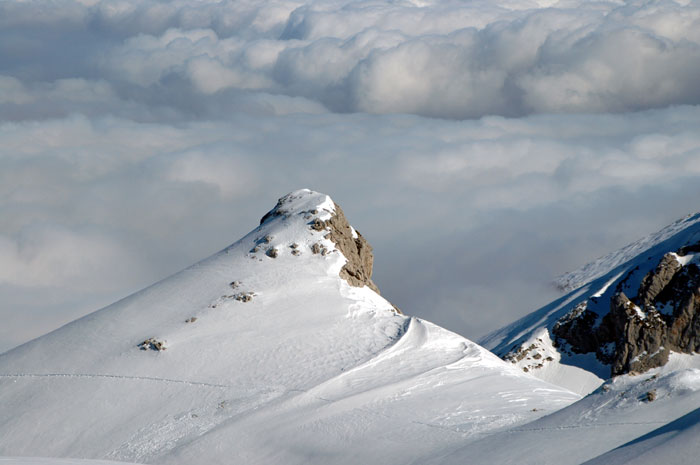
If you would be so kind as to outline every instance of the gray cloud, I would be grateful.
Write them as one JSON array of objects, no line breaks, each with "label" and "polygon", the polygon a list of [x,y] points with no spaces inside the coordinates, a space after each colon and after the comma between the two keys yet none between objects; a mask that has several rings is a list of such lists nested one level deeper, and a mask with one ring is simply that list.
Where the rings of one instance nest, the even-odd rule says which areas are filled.
[{"label": "gray cloud", "polygon": [[386,296],[409,313],[428,318],[474,339],[555,297],[551,278],[699,208],[694,201],[700,193],[700,89],[700,10],[696,2],[475,1],[367,2],[209,2],[136,0],[51,2],[0,1],[0,319],[0,351],[132,292],[215,252],[249,231],[281,194],[304,186],[331,194],[376,249],[376,279]]},{"label": "gray cloud", "polygon": [[[44,121],[7,122],[0,125],[1,198],[0,209],[0,254],[6,270],[0,277],[3,301],[26,301],[36,294],[47,296],[46,311],[74,317],[75,296],[84,294],[86,300],[127,294],[226,246],[251,229],[279,195],[303,185],[330,193],[376,248],[376,279],[386,295],[408,312],[437,321],[474,339],[557,295],[547,284],[554,276],[649,232],[697,208],[700,149],[700,108],[688,106],[623,115],[545,115],[516,119],[494,117],[458,122],[403,116],[313,114],[280,116],[240,114],[224,121],[147,124],[111,117],[92,119],[78,116]],[[5,333],[4,340],[20,342]]]},{"label": "gray cloud", "polygon": [[[431,2],[409,3],[345,2],[300,4],[295,1],[265,2],[205,2],[134,0],[115,3],[106,1],[61,3],[60,7],[50,2],[5,2],[0,6],[1,84],[17,87],[9,78],[15,77],[30,85],[85,87],[85,95],[67,93],[65,98],[79,105],[112,99],[117,107],[139,100],[162,115],[166,107],[176,114],[212,116],[212,99],[234,106],[258,93],[298,97],[335,112],[408,113],[443,118],[476,118],[491,114],[511,116],[551,112],[621,112],[700,102],[700,19],[696,2],[657,1],[640,3],[549,2],[543,9],[533,2]],[[48,116],[56,116],[56,102],[46,106]],[[20,87],[10,104],[27,93]],[[91,84],[65,79],[88,79]]]}]

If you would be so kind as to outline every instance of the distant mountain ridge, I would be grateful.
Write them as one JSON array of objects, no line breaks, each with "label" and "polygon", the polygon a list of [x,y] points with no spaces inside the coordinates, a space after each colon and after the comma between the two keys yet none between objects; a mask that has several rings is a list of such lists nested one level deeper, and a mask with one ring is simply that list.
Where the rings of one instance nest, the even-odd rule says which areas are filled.
[{"label": "distant mountain ridge", "polygon": [[[638,373],[666,364],[671,352],[692,354],[700,350],[700,213],[683,218],[661,230],[561,277],[558,282],[563,289],[575,288],[565,296],[510,325],[487,336],[480,342],[498,355],[527,371],[548,380],[547,372],[554,365],[564,369],[577,368],[585,370],[601,379],[627,373]],[[596,383],[590,378],[591,388]]]}]

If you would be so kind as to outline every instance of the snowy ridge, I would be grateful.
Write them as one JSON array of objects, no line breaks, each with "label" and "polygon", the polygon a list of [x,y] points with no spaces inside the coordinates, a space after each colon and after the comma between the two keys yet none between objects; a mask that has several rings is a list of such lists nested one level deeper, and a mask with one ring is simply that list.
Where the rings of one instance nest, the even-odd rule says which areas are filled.
[{"label": "snowy ridge", "polygon": [[555,284],[564,291],[571,291],[602,276],[607,274],[613,269],[672,238],[685,230],[690,233],[690,237],[674,238],[675,242],[689,242],[700,238],[697,230],[691,227],[700,222],[700,213],[696,213],[678,220],[657,232],[649,235],[622,248],[597,259],[576,270],[564,274],[555,279]]},{"label": "snowy ridge", "polygon": [[397,313],[392,305],[369,287],[354,287],[338,275],[347,261],[320,225],[337,213],[329,196],[302,189],[283,197],[256,229],[228,248],[146,289],[0,356],[0,455],[71,457],[146,463],[404,463],[434,456],[437,451],[451,450],[491,432],[526,423],[579,399],[576,394],[529,376],[470,341],[430,323]]}]

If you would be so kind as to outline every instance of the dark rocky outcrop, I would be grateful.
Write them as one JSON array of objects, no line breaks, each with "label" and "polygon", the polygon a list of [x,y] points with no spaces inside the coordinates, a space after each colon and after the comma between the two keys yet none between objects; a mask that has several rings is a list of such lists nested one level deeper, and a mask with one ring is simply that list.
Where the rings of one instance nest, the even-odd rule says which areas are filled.
[{"label": "dark rocky outcrop", "polygon": [[586,302],[582,302],[575,307],[572,311],[556,322],[551,332],[556,336],[555,341],[560,340],[564,340],[578,353],[583,353],[594,352],[599,345],[596,332],[594,328],[597,318],[597,314],[591,311],[586,308]]},{"label": "dark rocky outcrop", "polygon": [[700,268],[692,262],[683,267],[676,257],[700,250],[700,243],[664,255],[653,270],[649,271],[639,282],[636,296],[630,298],[618,289],[609,300],[609,311],[602,316],[587,308],[589,302],[598,303],[593,298],[580,303],[570,312],[556,322],[552,329],[555,345],[575,353],[586,353],[595,352],[599,360],[610,365],[612,376],[628,373],[641,372],[666,364],[670,351],[689,353],[700,351]]},{"label": "dark rocky outcrop", "polygon": [[657,295],[663,291],[673,278],[676,273],[681,269],[681,265],[671,253],[666,253],[657,266],[655,271],[648,273],[642,280],[637,297],[637,299],[642,307],[653,305],[653,302]]}]

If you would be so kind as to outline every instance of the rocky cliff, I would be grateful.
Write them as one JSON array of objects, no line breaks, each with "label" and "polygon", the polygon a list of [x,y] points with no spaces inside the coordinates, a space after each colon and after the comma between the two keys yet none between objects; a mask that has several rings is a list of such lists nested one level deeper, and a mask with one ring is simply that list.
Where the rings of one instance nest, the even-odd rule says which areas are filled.
[{"label": "rocky cliff", "polygon": [[[568,366],[594,373],[598,379],[629,373],[640,373],[666,364],[672,352],[691,354],[700,352],[700,213],[679,220],[660,231],[644,238],[564,276],[559,281],[560,287],[578,285],[567,294],[507,327],[493,333],[479,342],[526,371],[548,378],[548,367],[556,365],[560,368]],[[575,371],[564,376],[575,376]]]},{"label": "rocky cliff", "polygon": [[[700,351],[700,269],[695,261],[694,252],[700,250],[700,242],[663,255],[654,268],[635,281],[635,277],[639,275],[639,267],[632,268],[616,285],[615,292],[609,297],[609,310],[604,316],[587,308],[604,304],[599,297],[593,296],[580,303],[556,322],[552,329],[555,345],[575,353],[585,353],[594,352],[600,361],[610,365],[612,375],[634,372],[641,372],[665,364],[671,351],[691,353]],[[625,289],[637,288],[631,297],[626,294]]]}]

